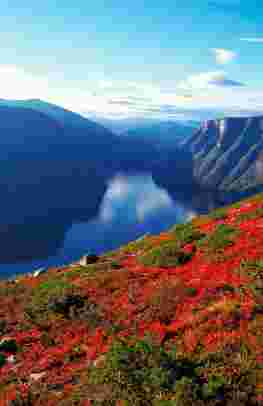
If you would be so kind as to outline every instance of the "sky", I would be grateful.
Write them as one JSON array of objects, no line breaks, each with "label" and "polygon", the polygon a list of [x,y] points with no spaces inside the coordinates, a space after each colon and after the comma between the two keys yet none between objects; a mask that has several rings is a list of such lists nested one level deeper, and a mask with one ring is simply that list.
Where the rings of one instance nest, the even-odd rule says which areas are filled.
[{"label": "sky", "polygon": [[23,99],[38,98],[57,104],[87,116],[94,115],[118,118],[138,116],[183,118],[193,111],[205,109],[217,109],[226,112],[263,111],[262,55],[263,51],[263,29],[259,0],[134,0],[130,1],[116,0],[77,0],[47,0],[40,2],[33,0],[1,0],[0,28],[1,36],[0,75],[0,99]]}]

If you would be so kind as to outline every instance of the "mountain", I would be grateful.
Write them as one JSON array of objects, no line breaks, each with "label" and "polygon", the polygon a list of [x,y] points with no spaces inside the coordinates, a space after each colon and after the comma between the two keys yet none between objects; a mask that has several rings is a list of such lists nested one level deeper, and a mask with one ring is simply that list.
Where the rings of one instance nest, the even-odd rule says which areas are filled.
[{"label": "mountain", "polygon": [[263,350],[262,342],[263,274],[262,232],[263,194],[210,213],[206,216],[196,217],[190,222],[177,225],[159,235],[147,235],[118,249],[100,256],[92,255],[84,257],[85,261],[58,268],[52,268],[37,276],[23,275],[13,280],[0,282],[0,384],[0,405],[67,405],[90,406],[100,403],[119,406],[172,404],[180,406],[196,405],[203,406],[261,406],[263,399],[263,376],[262,372]]},{"label": "mountain", "polygon": [[191,153],[193,165],[193,175],[196,181],[205,188],[224,191],[236,191],[245,190],[251,188],[261,187],[263,183],[263,156],[262,152],[263,142],[263,116],[255,117],[232,117],[221,119],[205,121],[198,130],[187,140],[182,149]]},{"label": "mountain", "polygon": [[185,142],[195,131],[199,127],[192,122],[188,123],[182,123],[171,121],[162,121],[157,123],[151,124],[147,124],[131,128],[121,134],[121,136],[137,138],[149,142],[154,145],[160,150],[170,148],[174,148],[175,146]]},{"label": "mountain", "polygon": [[[44,134],[43,143],[52,143],[56,145],[56,150],[55,154],[57,158],[62,154],[68,154],[72,157],[77,155],[80,160],[84,160],[94,166],[105,171],[132,170],[130,171],[150,170],[153,164],[159,157],[155,148],[142,140],[122,139],[103,126],[77,114],[58,106],[37,99],[27,100],[2,100],[0,102],[0,129],[5,127],[5,123],[9,121],[8,127],[10,132],[13,125],[12,135],[13,139],[16,130],[17,132],[15,139],[20,143],[26,132],[27,136],[31,135]],[[38,123],[36,118],[42,116],[49,120],[60,129],[60,136],[52,140],[53,135],[47,131],[37,130]],[[2,138],[4,142],[10,138],[6,128],[5,134]],[[30,142],[38,143],[37,138],[31,138]],[[34,128],[29,128],[34,122]],[[25,129],[23,122],[27,123]],[[18,120],[15,115],[19,115]],[[26,116],[23,120],[23,114]],[[13,113],[13,121],[11,116]]]},{"label": "mountain", "polygon": [[43,101],[39,99],[17,100],[8,100],[0,99],[0,105],[9,107],[26,108],[32,109],[43,113],[56,120],[60,124],[66,127],[72,127],[80,129],[78,130],[84,129],[92,131],[94,135],[99,136],[100,134],[104,135],[106,134],[109,136],[111,132],[101,125],[93,121],[83,117],[79,114],[63,108],[54,104]]},{"label": "mountain", "polygon": [[129,131],[133,131],[137,129],[142,129],[142,131],[149,129],[152,127],[158,131],[158,125],[160,128],[166,126],[166,124],[172,126],[174,123],[174,126],[178,125],[178,128],[183,127],[191,127],[198,128],[200,125],[200,121],[188,119],[182,120],[169,120],[161,118],[139,117],[135,117],[119,118],[117,119],[91,115],[90,117],[95,121],[110,129],[116,134],[121,135],[126,133]]},{"label": "mountain", "polygon": [[[31,102],[7,102],[7,106],[2,99],[0,106],[0,156],[1,168],[0,189],[1,199],[0,222],[0,242],[2,249],[0,253],[0,262],[5,264],[31,260],[33,252],[35,258],[44,258],[55,254],[62,245],[67,231],[73,223],[86,222],[97,216],[110,179],[121,170],[131,171],[150,170],[158,159],[158,155],[154,148],[137,140],[123,140],[100,125],[96,131],[96,124],[75,114],[42,102],[43,112],[34,108]],[[50,110],[61,113],[64,119],[58,119],[58,114],[52,115],[46,112]]]}]

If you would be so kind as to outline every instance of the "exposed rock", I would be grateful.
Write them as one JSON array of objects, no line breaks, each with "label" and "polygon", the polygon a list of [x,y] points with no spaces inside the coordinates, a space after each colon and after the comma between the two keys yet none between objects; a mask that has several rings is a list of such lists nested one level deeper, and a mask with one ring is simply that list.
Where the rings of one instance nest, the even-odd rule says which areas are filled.
[{"label": "exposed rock", "polygon": [[46,374],[46,372],[44,371],[40,373],[34,373],[30,374],[29,378],[33,381],[38,381],[42,379]]},{"label": "exposed rock", "polygon": [[84,266],[95,263],[99,260],[99,256],[92,254],[88,255],[85,255],[79,260],[79,264],[82,266]]},{"label": "exposed rock", "polygon": [[191,138],[189,142],[185,145],[185,149],[192,154],[193,168],[193,174],[196,182],[206,188],[213,190],[218,190],[227,191],[233,190],[237,191],[244,190],[249,187],[256,187],[262,185],[263,181],[263,171],[260,158],[263,146],[262,133],[262,117],[231,117],[223,119],[210,120],[203,123],[200,128]]},{"label": "exposed rock", "polygon": [[9,362],[9,363],[14,364],[16,363],[16,359],[14,355],[11,355],[5,359]]},{"label": "exposed rock", "polygon": [[106,356],[104,355],[102,355],[98,357],[93,363],[93,364],[95,367],[99,367],[103,366],[104,363],[106,359]]}]

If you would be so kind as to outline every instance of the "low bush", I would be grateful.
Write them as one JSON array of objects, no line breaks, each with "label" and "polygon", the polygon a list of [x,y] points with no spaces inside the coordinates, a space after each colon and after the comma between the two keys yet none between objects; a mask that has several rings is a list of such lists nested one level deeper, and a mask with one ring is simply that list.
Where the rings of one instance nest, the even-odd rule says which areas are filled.
[{"label": "low bush", "polygon": [[16,341],[14,339],[10,339],[8,340],[4,340],[0,345],[0,351],[3,352],[16,353],[18,349],[18,347]]},{"label": "low bush", "polygon": [[5,355],[0,353],[0,369],[4,364],[5,366],[6,360],[6,359]]},{"label": "low bush", "polygon": [[171,267],[175,267],[186,263],[192,259],[193,253],[187,253],[180,249],[178,247],[174,242],[168,242],[163,244],[159,247],[154,248],[146,253],[139,258],[139,260],[143,265],[148,266],[153,266],[167,268]]},{"label": "low bush", "polygon": [[97,385],[109,385],[112,389],[112,399],[107,400],[120,399],[124,399],[136,405],[152,405],[154,400],[164,397],[168,393],[175,394],[178,382],[184,377],[200,382],[196,372],[197,364],[187,359],[176,359],[176,351],[165,351],[163,348],[153,344],[149,338],[145,338],[136,342],[134,345],[120,340],[115,342],[106,356],[105,364],[100,368],[92,367],[89,372],[89,383]]},{"label": "low bush", "polygon": [[235,228],[226,224],[219,224],[216,228],[213,233],[206,237],[200,240],[197,244],[198,246],[202,248],[208,253],[215,253],[222,250],[234,244],[234,237],[236,237],[239,231]]},{"label": "low bush", "polygon": [[178,245],[178,247],[182,247],[187,244],[192,242],[197,241],[205,237],[205,236],[206,235],[196,228],[191,223],[188,223],[184,224],[178,224],[170,230],[171,234],[174,235],[176,241]]}]

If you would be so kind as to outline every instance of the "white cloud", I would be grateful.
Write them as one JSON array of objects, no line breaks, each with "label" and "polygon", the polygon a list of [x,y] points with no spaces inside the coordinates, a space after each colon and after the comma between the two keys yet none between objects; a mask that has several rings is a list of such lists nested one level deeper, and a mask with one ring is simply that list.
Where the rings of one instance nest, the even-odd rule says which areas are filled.
[{"label": "white cloud", "polygon": [[144,221],[147,216],[154,212],[163,208],[172,207],[173,205],[172,201],[167,192],[163,190],[159,190],[158,194],[157,195],[156,190],[153,189],[153,190],[149,192],[145,195],[141,194],[138,199],[136,206],[136,212],[138,221]]},{"label": "white cloud", "polygon": [[240,38],[241,41],[244,41],[258,43],[263,43],[263,37],[247,37],[245,38]]},{"label": "white cloud", "polygon": [[182,89],[188,90],[199,89],[209,89],[217,87],[228,87],[243,86],[243,84],[239,82],[229,79],[224,71],[215,71],[213,72],[207,72],[189,76],[186,80],[179,83],[178,87]]},{"label": "white cloud", "polygon": [[119,175],[120,176],[116,176],[112,182],[111,181],[107,190],[107,198],[113,200],[121,200],[126,199],[130,191],[129,182],[128,182],[126,177]]},{"label": "white cloud", "polygon": [[89,117],[103,116],[109,118],[120,119],[130,117],[141,117],[171,119],[183,118],[188,119],[194,116],[204,108],[208,109],[215,108],[231,112],[238,112],[245,109],[247,111],[263,110],[263,90],[250,88],[237,81],[229,79],[224,71],[219,71],[201,73],[190,76],[180,83],[173,82],[164,86],[162,83],[125,81],[115,81],[111,78],[103,77],[101,81],[80,83],[65,78],[59,79],[51,74],[43,76],[28,72],[18,66],[6,65],[0,65],[0,98],[7,99],[23,99],[38,98],[61,106]]},{"label": "white cloud", "polygon": [[37,77],[25,71],[21,68],[11,65],[0,65],[0,84],[1,98],[12,99],[35,98],[39,97],[39,93],[45,97],[49,96],[48,95],[49,83],[46,77]]},{"label": "white cloud", "polygon": [[115,216],[116,218],[116,214],[115,211],[114,211],[112,206],[108,203],[107,203],[103,205],[101,209],[99,218],[102,223],[106,223],[114,221],[113,220]]},{"label": "white cloud", "polygon": [[223,64],[221,65],[227,64],[234,60],[236,58],[237,54],[234,52],[230,50],[218,48],[213,48],[211,51],[215,54],[216,62],[219,64]]}]

